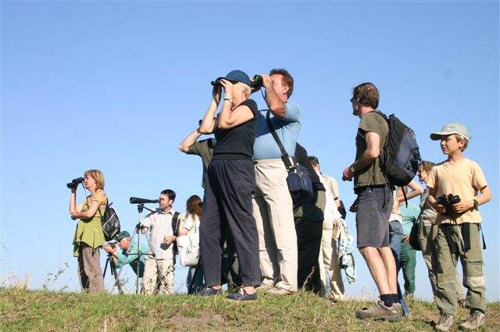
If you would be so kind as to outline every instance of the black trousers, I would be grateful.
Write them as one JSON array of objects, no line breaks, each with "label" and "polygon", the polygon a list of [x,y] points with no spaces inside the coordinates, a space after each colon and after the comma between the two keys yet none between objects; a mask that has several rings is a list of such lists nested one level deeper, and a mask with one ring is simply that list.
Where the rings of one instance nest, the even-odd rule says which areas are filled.
[{"label": "black trousers", "polygon": [[200,249],[206,284],[209,287],[221,285],[221,239],[225,221],[229,227],[238,259],[241,278],[243,286],[255,286],[260,284],[260,276],[258,238],[257,228],[252,213],[252,193],[255,187],[255,179],[253,163],[251,160],[216,160],[211,161],[208,171],[210,186],[205,192],[204,213],[200,226]]},{"label": "black trousers", "polygon": [[325,201],[324,192],[318,192],[316,199],[305,203],[301,210],[303,211],[295,211],[295,227],[297,236],[298,248],[298,288],[312,291],[317,294],[321,288],[321,283],[319,265],[319,255],[321,244],[323,221],[324,218],[323,213]]}]

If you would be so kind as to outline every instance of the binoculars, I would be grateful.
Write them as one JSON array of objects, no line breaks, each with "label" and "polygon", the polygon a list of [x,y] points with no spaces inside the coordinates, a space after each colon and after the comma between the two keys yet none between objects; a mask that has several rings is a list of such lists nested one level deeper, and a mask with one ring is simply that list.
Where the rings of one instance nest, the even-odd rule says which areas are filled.
[{"label": "binoculars", "polygon": [[[263,79],[261,75],[254,75],[252,82],[251,88],[254,90],[256,90],[260,89],[263,85]],[[218,85],[221,86],[220,80],[223,78],[219,78],[214,81],[211,81],[211,85],[214,86]],[[235,83],[234,81],[233,83]]]},{"label": "binoculars", "polygon": [[437,197],[437,203],[446,207],[446,214],[452,216],[453,218],[453,209],[452,205],[459,203],[461,200],[459,196],[460,195],[447,194],[449,195],[444,195]]},{"label": "binoculars", "polygon": [[67,183],[67,187],[70,189],[74,189],[75,188],[81,183],[85,180],[84,179],[83,177],[73,179],[70,183]]}]

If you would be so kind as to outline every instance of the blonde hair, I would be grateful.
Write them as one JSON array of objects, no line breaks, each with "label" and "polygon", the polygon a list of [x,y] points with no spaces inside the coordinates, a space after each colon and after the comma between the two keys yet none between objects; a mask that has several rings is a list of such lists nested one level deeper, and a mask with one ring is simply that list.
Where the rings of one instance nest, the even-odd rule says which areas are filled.
[{"label": "blonde hair", "polygon": [[241,87],[245,94],[247,98],[251,95],[251,90],[250,86],[249,86],[246,84],[239,82],[235,84],[236,86]]},{"label": "blonde hair", "polygon": [[105,182],[103,173],[99,170],[95,169],[90,169],[92,170],[87,170],[84,174],[84,176],[89,176],[93,178],[95,180],[96,184],[96,190],[100,189],[104,189]]}]

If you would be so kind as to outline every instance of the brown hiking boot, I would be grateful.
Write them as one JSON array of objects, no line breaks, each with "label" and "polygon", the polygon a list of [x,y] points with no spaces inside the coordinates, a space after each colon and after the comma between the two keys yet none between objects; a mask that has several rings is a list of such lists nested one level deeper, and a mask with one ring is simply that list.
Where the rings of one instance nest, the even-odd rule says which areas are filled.
[{"label": "brown hiking boot", "polygon": [[479,310],[475,310],[474,312],[470,314],[469,318],[458,327],[462,330],[473,330],[477,329],[485,324],[485,314]]},{"label": "brown hiking boot", "polygon": [[377,301],[374,306],[368,308],[364,308],[356,312],[356,316],[361,319],[365,320],[370,319],[376,320],[399,321],[402,317],[402,308],[400,303],[395,303],[390,307],[386,307],[381,299]]},{"label": "brown hiking boot", "polygon": [[437,323],[434,328],[435,328],[436,331],[449,331],[453,325],[453,321],[454,317],[453,315],[445,314],[441,314],[441,315],[438,322]]}]

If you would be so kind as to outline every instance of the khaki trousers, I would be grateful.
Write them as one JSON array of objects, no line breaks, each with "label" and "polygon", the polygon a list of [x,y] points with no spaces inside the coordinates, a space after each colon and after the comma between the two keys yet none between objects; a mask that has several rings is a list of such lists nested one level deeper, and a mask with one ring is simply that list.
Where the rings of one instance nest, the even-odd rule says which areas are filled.
[{"label": "khaki trousers", "polygon": [[102,272],[100,264],[100,248],[96,248],[95,250],[84,242],[80,242],[79,246],[78,267],[78,273],[83,290],[87,290],[92,293],[99,292],[104,292],[104,281]]},{"label": "khaki trousers", "polygon": [[339,258],[337,250],[338,226],[334,221],[325,221],[323,223],[323,228],[319,260],[322,295],[326,294],[326,286],[327,280],[326,276],[328,276],[330,283],[330,298],[335,301],[343,299],[345,290],[342,278]]},{"label": "khaki trousers", "polygon": [[441,313],[454,315],[458,306],[456,290],[456,268],[457,260],[460,259],[463,270],[463,285],[467,288],[466,303],[466,307],[471,310],[480,310],[484,312],[486,308],[485,291],[486,290],[483,269],[483,261],[481,240],[479,234],[479,224],[472,224],[471,222],[468,234],[470,238],[470,250],[464,251],[463,237],[460,226],[439,225],[436,239],[437,245],[437,282],[436,303]]},{"label": "khaki trousers", "polygon": [[[437,267],[436,238],[438,230],[438,225],[433,225],[431,221],[427,220],[422,220],[421,223],[422,223],[419,230],[419,239],[422,250],[423,259],[427,267],[428,271],[428,276],[430,281],[433,294],[435,297],[436,293]],[[465,296],[458,272],[457,270],[454,276],[456,276],[454,286],[456,290],[457,298],[459,300],[464,300]]]},{"label": "khaki trousers", "polygon": [[255,163],[256,188],[253,200],[253,213],[257,227],[259,238],[259,255],[262,280],[264,284],[276,284],[276,287],[293,291],[297,291],[297,274],[298,262],[297,239],[295,228],[293,212],[293,203],[286,183],[287,173],[282,159],[272,159],[268,160],[260,160]]},{"label": "khaki trousers", "polygon": [[174,263],[172,259],[160,259],[156,260],[148,256],[146,259],[145,268],[143,276],[143,293],[146,295],[157,295],[155,294],[173,295],[174,271]]}]

